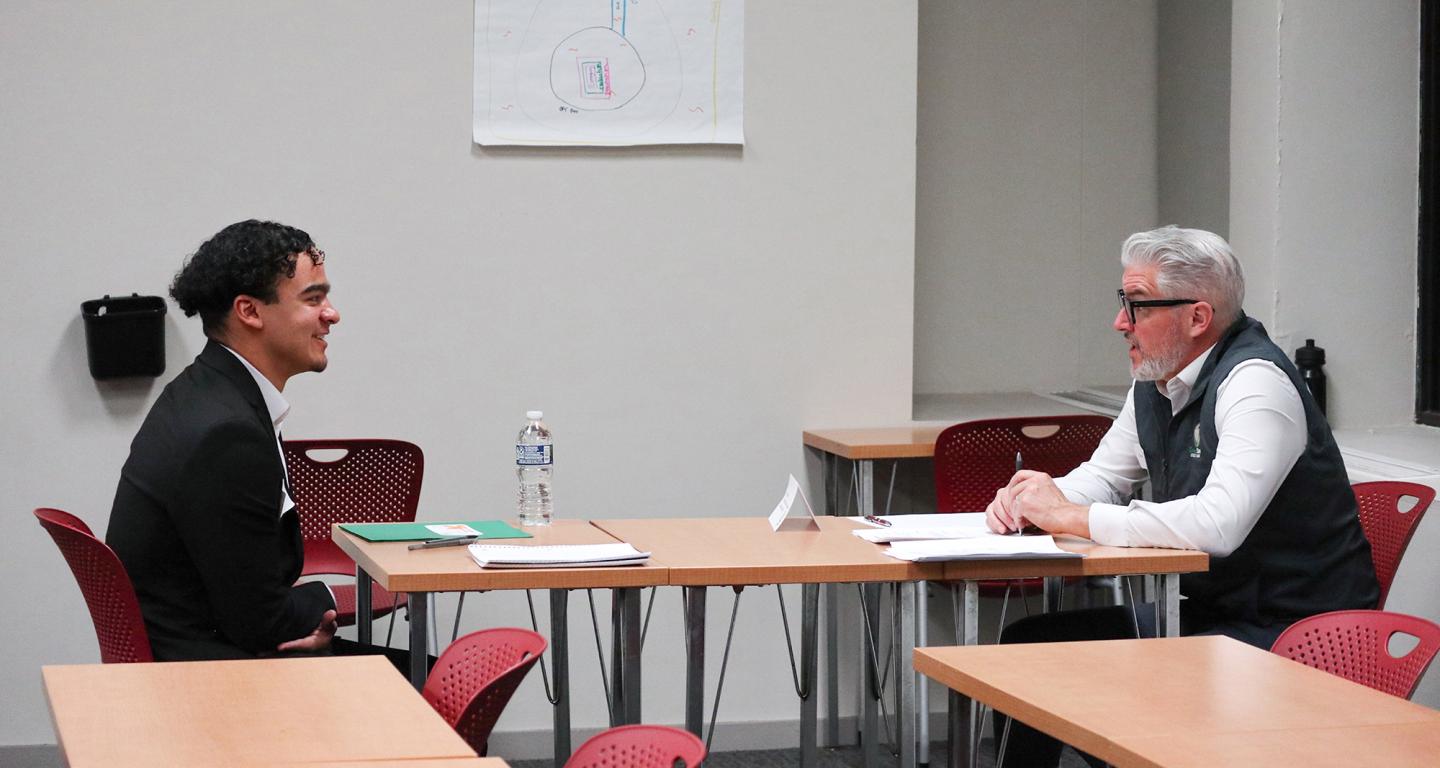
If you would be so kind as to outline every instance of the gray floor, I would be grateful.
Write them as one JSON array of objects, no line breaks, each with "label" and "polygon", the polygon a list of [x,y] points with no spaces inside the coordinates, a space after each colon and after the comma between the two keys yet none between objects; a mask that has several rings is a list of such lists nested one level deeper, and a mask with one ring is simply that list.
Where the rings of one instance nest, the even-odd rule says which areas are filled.
[{"label": "gray floor", "polygon": [[[739,751],[721,752],[710,756],[703,764],[708,768],[791,768],[799,765],[798,749]],[[859,747],[836,747],[819,749],[818,768],[860,768],[865,764]],[[930,751],[930,768],[941,768],[945,767],[948,752],[944,742],[933,742]],[[993,746],[987,738],[982,744],[978,768],[994,768]],[[1087,768],[1087,764],[1068,748],[1062,754],[1060,768]],[[511,768],[553,768],[550,760],[515,761],[510,760]],[[897,765],[898,760],[887,753],[882,755],[879,765],[884,768]]]}]

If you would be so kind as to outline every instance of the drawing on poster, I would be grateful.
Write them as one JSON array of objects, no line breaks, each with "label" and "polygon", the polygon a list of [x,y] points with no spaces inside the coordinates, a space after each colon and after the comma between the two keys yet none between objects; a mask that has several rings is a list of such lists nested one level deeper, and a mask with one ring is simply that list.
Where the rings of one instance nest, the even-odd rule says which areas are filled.
[{"label": "drawing on poster", "polygon": [[743,143],[742,122],[743,48],[743,0],[476,0],[475,27],[474,141],[482,145],[618,145],[692,143]]}]

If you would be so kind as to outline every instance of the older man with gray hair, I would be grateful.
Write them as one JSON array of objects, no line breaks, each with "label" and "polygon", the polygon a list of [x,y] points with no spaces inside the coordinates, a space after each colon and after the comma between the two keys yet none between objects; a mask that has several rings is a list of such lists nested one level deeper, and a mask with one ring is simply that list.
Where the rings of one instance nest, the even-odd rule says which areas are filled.
[{"label": "older man with gray hair", "polygon": [[[1307,616],[1339,609],[1374,608],[1379,595],[1370,549],[1359,523],[1355,499],[1329,425],[1288,357],[1272,342],[1261,324],[1243,313],[1244,281],[1242,270],[1225,239],[1201,230],[1166,227],[1133,235],[1123,244],[1120,306],[1112,326],[1126,340],[1134,382],[1121,412],[1090,460],[1060,479],[1031,471],[1018,471],[987,508],[987,524],[997,532],[1017,531],[1029,523],[1049,532],[1075,534],[1106,545],[1166,547],[1206,551],[1211,557],[1209,573],[1182,575],[1181,634],[1223,634],[1266,649],[1287,625]],[[1062,613],[1020,620],[1004,632],[1003,643],[1154,635],[1153,613],[1114,608]],[[1012,733],[1008,765],[1053,765],[1059,754],[1055,741],[1037,752],[1040,740]],[[1148,479],[1152,499],[1133,500],[1134,492]]]}]

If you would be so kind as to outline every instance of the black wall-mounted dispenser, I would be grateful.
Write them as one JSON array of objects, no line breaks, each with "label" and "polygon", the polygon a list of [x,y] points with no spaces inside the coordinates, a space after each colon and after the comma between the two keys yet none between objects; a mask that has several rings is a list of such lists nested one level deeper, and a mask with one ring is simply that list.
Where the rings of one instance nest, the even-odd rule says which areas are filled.
[{"label": "black wall-mounted dispenser", "polygon": [[129,297],[105,297],[83,302],[81,308],[85,331],[89,369],[92,377],[98,380],[137,376],[158,377],[165,371],[164,317],[168,308],[162,297],[133,294]]}]

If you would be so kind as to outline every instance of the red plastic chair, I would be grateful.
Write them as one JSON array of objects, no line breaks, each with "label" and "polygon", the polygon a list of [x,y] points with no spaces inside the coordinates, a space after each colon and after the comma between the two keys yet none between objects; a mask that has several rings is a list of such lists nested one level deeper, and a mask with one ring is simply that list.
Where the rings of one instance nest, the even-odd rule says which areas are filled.
[{"label": "red plastic chair", "polygon": [[497,720],[523,678],[540,658],[547,645],[545,639],[535,632],[518,628],[496,628],[469,633],[450,644],[434,665],[421,694],[478,754],[485,755],[489,736]]},{"label": "red plastic chair", "polygon": [[[1374,610],[1350,610],[1325,613],[1303,619],[1290,626],[1275,641],[1272,652],[1378,690],[1407,699],[1411,697],[1440,646],[1440,625],[1425,619],[1405,614]],[[1402,657],[1392,656],[1389,650],[1391,640],[1397,632],[1419,637],[1419,644]]]},{"label": "red plastic chair", "polygon": [[[1017,452],[1022,456],[1024,467],[1057,476],[1065,475],[1089,458],[1112,424],[1112,418],[1100,415],[1071,415],[1063,416],[1005,418],[964,422],[948,427],[937,436],[934,453],[934,479],[938,513],[983,511],[993,500],[996,490],[1006,484],[1014,474]],[[1001,579],[980,582],[980,593],[990,596],[1002,596],[1007,583]],[[1024,587],[1039,587],[1042,579],[1032,578],[1009,582]]]},{"label": "red plastic chair", "polygon": [[1112,423],[1109,417],[1098,415],[1072,415],[1066,416],[1006,418],[965,422],[947,428],[937,436],[934,459],[934,479],[938,512],[971,512],[984,510],[993,499],[996,489],[1006,484],[1014,473],[1016,452],[1023,456],[1024,467],[1057,476],[1068,473],[1091,456]]},{"label": "red plastic chair", "polygon": [[106,544],[94,536],[90,528],[78,517],[57,509],[39,508],[33,511],[40,524],[51,536],[69,565],[87,604],[98,640],[102,663],[153,662],[153,656],[138,601],[131,581],[120,560]]},{"label": "red plastic chair", "polygon": [[[303,575],[330,574],[355,575],[355,563],[331,540],[332,523],[411,522],[416,518],[424,467],[423,453],[419,447],[406,441],[377,439],[324,439],[320,440],[285,440],[283,444],[291,495],[297,506],[304,548]],[[337,603],[337,621],[342,627],[355,623],[355,586],[351,584],[331,586]],[[372,589],[372,616],[378,618],[405,604],[406,595],[393,595],[377,584]],[[324,461],[311,455],[311,451],[345,451],[339,458]]]},{"label": "red plastic chair", "polygon": [[582,744],[565,763],[565,768],[671,768],[679,761],[687,768],[693,768],[703,761],[707,753],[704,743],[696,736],[684,730],[665,726],[637,724],[614,727],[595,735]]},{"label": "red plastic chair", "polygon": [[[1366,537],[1371,545],[1374,564],[1381,594],[1376,609],[1383,609],[1400,561],[1421,519],[1435,498],[1436,492],[1429,486],[1417,483],[1388,481],[1361,483],[1352,486],[1358,503],[1360,521]],[[1401,503],[1405,498],[1415,498],[1416,502],[1402,510]]]}]

